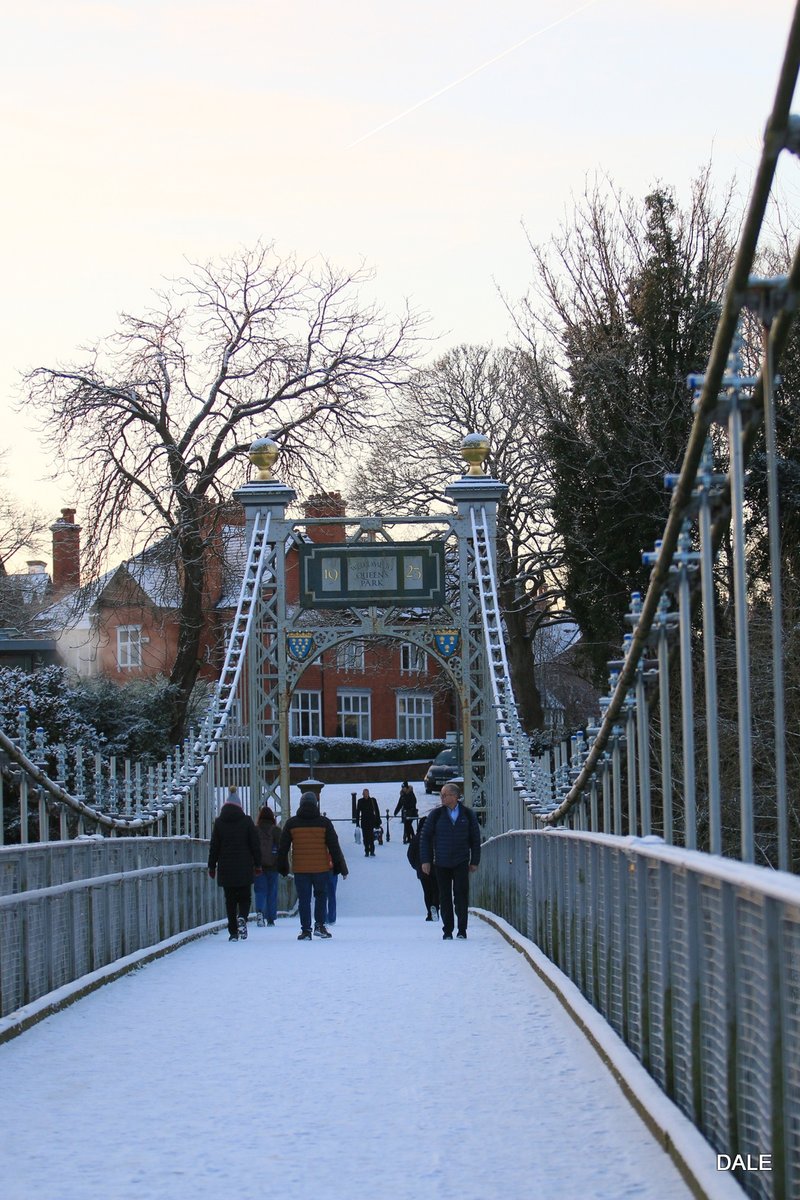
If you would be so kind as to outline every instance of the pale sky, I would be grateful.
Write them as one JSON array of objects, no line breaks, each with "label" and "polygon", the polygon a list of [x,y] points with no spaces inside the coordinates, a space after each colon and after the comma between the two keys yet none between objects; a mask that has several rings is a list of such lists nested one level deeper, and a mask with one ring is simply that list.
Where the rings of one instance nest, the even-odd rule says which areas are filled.
[{"label": "pale sky", "polygon": [[[302,258],[320,254],[346,269],[364,260],[377,270],[373,296],[392,310],[406,298],[431,315],[439,354],[458,341],[505,341],[511,330],[497,288],[516,298],[526,290],[531,274],[522,222],[538,242],[554,233],[588,178],[602,172],[639,198],[659,179],[686,197],[691,179],[711,156],[719,184],[735,173],[744,199],[757,163],[793,8],[788,0],[421,0],[390,5],[362,0],[93,0],[4,0],[0,6],[0,133],[3,148],[2,351],[0,362],[1,444],[11,449],[7,486],[22,500],[38,501],[48,515],[80,500],[11,407],[22,370],[79,358],[78,347],[113,331],[119,311],[140,312],[156,289],[192,262],[222,256],[260,238]],[[781,166],[782,187],[791,207],[800,208],[796,161]]]}]

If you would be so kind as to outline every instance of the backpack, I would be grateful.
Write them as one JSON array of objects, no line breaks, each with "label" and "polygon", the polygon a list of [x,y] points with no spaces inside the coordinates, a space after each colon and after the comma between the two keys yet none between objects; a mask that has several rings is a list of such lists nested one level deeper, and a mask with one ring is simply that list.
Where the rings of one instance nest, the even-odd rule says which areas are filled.
[{"label": "backpack", "polygon": [[280,835],[280,830],[277,825],[273,825],[266,829],[263,825],[258,828],[260,838],[262,853],[262,867],[269,868],[276,866],[276,860]]},{"label": "backpack", "polygon": [[[407,852],[407,859],[416,872],[420,870],[420,833],[422,826],[422,821],[410,843]],[[431,838],[435,837],[436,826],[443,810],[444,806],[433,810],[425,819],[425,823],[432,822],[430,826],[431,831]]]}]

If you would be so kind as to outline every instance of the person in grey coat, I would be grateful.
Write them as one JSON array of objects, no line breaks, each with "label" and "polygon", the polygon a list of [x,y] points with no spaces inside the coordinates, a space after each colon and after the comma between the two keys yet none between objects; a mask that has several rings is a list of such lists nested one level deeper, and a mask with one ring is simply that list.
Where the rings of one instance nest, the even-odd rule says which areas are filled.
[{"label": "person in grey coat", "polygon": [[420,869],[426,876],[435,871],[439,889],[439,905],[443,926],[443,940],[452,940],[454,928],[457,919],[457,938],[466,939],[469,897],[469,874],[477,870],[480,859],[481,845],[480,827],[474,813],[462,803],[458,787],[452,783],[446,783],[441,790],[442,807],[434,810],[426,821],[420,836]]}]

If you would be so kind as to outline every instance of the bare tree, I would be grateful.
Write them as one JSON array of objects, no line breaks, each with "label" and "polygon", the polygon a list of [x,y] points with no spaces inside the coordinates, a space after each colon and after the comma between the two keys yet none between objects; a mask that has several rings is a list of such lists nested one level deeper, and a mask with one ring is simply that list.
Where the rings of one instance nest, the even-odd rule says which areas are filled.
[{"label": "bare tree", "polygon": [[[47,522],[36,507],[23,507],[4,487],[0,487],[0,575],[6,575],[8,562],[17,554],[24,550],[36,552],[40,549],[41,537],[47,527]],[[0,474],[4,473],[4,460],[8,452],[3,450],[0,454]]]},{"label": "bare tree", "polygon": [[364,509],[419,514],[443,509],[443,487],[463,470],[459,447],[466,432],[484,432],[490,437],[489,471],[509,486],[498,512],[498,551],[499,601],[503,616],[512,682],[523,723],[529,731],[543,727],[542,704],[534,681],[532,639],[540,625],[565,618],[558,607],[562,591],[557,577],[558,561],[551,518],[548,476],[539,443],[540,392],[548,384],[533,351],[497,350],[487,346],[463,345],[452,350],[413,380],[395,407],[394,419],[374,440],[372,452],[355,474],[352,499]]},{"label": "bare tree", "polygon": [[358,288],[371,277],[364,269],[344,275],[327,264],[312,266],[277,256],[272,245],[260,245],[220,264],[194,265],[188,277],[175,281],[145,316],[122,315],[120,330],[87,351],[83,365],[35,368],[27,377],[28,397],[42,418],[43,427],[74,474],[83,510],[88,569],[96,574],[123,528],[135,539],[167,537],[173,542],[181,588],[178,648],[170,679],[174,689],[173,738],[181,736],[188,699],[198,671],[209,550],[215,535],[214,507],[242,476],[242,462],[254,437],[269,433],[283,448],[282,471],[294,482],[314,481],[321,461],[327,473],[364,430],[387,396],[407,379],[419,336],[419,320],[408,311],[395,321],[359,299]]}]

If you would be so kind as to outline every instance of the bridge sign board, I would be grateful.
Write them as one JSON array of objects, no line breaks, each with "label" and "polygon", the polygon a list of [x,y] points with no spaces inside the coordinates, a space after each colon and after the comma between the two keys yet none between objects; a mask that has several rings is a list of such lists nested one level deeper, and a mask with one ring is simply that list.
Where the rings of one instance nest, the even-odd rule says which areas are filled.
[{"label": "bridge sign board", "polygon": [[300,546],[300,603],[305,608],[326,608],[379,606],[438,607],[445,603],[444,540],[421,542],[361,543],[329,543]]}]

